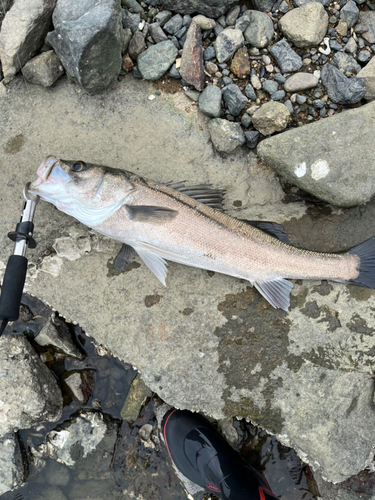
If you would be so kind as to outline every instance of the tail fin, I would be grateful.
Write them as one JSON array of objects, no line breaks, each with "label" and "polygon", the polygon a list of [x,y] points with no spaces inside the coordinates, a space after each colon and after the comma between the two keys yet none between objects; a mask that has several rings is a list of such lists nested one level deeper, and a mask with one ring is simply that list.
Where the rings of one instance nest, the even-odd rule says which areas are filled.
[{"label": "tail fin", "polygon": [[348,253],[357,255],[360,258],[359,273],[358,277],[356,279],[348,281],[348,283],[368,288],[375,289],[375,237],[374,237],[351,249]]}]

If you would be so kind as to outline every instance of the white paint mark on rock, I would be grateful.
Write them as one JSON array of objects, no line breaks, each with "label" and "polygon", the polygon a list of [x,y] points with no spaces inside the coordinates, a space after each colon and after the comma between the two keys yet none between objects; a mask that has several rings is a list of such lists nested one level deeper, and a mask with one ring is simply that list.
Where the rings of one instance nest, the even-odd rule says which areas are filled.
[{"label": "white paint mark on rock", "polygon": [[334,131],[333,130],[332,135],[336,135],[336,131]]},{"label": "white paint mark on rock", "polygon": [[296,167],[294,171],[295,175],[300,178],[301,177],[303,177],[306,173],[307,167],[306,169],[306,164],[304,161],[303,163]]},{"label": "white paint mark on rock", "polygon": [[327,161],[319,159],[311,165],[311,177],[315,180],[319,180],[326,177],[330,171],[329,166]]}]

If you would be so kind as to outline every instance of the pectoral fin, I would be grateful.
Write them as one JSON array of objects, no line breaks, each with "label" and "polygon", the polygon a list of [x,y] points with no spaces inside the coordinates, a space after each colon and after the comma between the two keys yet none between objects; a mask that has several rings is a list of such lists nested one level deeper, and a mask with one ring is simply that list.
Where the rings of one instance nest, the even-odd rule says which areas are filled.
[{"label": "pectoral fin", "polygon": [[274,308],[280,308],[287,312],[290,304],[290,293],[293,287],[292,283],[285,279],[281,278],[275,281],[263,282],[255,282],[254,286]]},{"label": "pectoral fin", "polygon": [[158,206],[136,205],[124,205],[124,206],[128,213],[131,220],[138,222],[148,222],[154,224],[159,224],[171,220],[177,216],[178,211],[163,207]]}]

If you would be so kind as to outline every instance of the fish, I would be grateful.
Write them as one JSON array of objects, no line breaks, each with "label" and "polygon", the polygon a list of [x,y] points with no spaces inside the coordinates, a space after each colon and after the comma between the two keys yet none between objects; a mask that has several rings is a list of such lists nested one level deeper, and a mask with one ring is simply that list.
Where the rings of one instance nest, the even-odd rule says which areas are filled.
[{"label": "fish", "polygon": [[29,192],[54,205],[60,210],[101,234],[124,243],[118,259],[120,264],[128,261],[134,250],[162,284],[166,286],[167,260],[232,276],[246,280],[259,291],[272,306],[287,311],[290,304],[290,293],[294,285],[289,279],[317,280],[323,279],[375,289],[375,236],[344,253],[321,253],[292,247],[282,226],[274,223],[241,221],[226,214],[223,210],[224,190],[212,189],[211,185],[185,186],[186,182],[172,183],[158,183],[128,171],[79,161],[62,160],[50,155],[42,163],[37,171],[38,179],[30,185]]}]

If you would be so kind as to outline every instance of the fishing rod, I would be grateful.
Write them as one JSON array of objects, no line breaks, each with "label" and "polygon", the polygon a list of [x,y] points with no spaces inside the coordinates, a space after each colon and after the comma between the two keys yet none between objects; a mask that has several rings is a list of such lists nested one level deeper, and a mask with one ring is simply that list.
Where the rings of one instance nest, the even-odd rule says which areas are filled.
[{"label": "fishing rod", "polygon": [[23,195],[25,200],[23,204],[20,221],[17,225],[15,231],[8,232],[8,237],[15,242],[13,254],[9,258],[5,271],[3,282],[1,289],[0,304],[0,321],[2,320],[0,328],[0,336],[2,335],[9,321],[16,321],[19,317],[19,312],[22,294],[26,277],[28,259],[26,257],[27,247],[32,249],[36,247],[36,243],[33,237],[34,226],[33,221],[36,207],[39,201],[39,196],[32,197],[29,192],[30,181],[23,187]]}]

